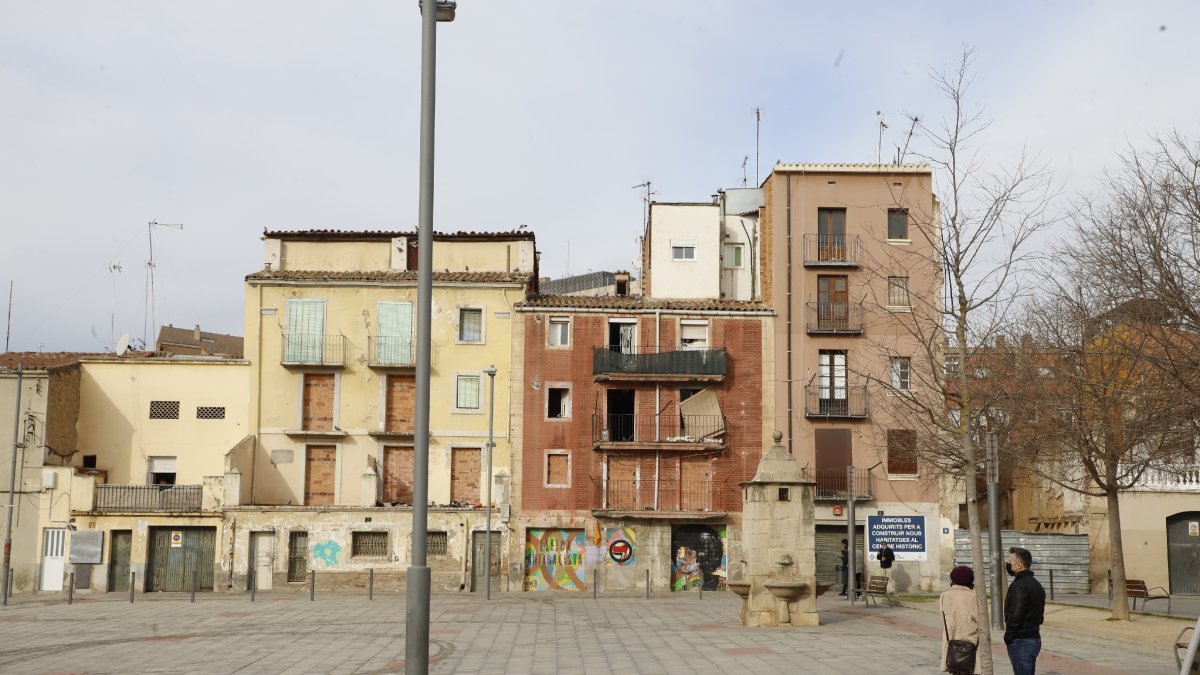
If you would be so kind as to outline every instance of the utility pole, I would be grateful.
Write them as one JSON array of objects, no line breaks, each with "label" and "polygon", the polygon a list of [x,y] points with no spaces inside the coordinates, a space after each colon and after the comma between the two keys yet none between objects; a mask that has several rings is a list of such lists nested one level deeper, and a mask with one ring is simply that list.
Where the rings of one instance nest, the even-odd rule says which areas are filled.
[{"label": "utility pole", "polygon": [[760,131],[762,116],[762,112],[760,107],[756,107],[755,111],[756,123],[756,187],[761,186],[760,173]]},{"label": "utility pole", "polygon": [[[159,223],[156,219],[148,222],[149,258],[146,264],[148,278],[146,311],[148,315],[149,330],[157,331],[155,312],[155,277],[154,273],[155,267],[153,245],[153,232],[155,227],[183,230],[183,224],[175,224]],[[143,350],[148,346],[148,332],[146,328],[147,319],[144,317]]]},{"label": "utility pole", "polygon": [[1001,539],[998,489],[999,475],[997,436],[995,432],[986,434],[988,520],[989,544],[991,559],[992,592],[991,615],[993,629],[1004,629],[1003,608],[1003,599],[1006,583]]},{"label": "utility pole", "polygon": [[23,368],[19,362],[17,371],[16,400],[13,424],[12,459],[7,509],[7,518],[3,554],[3,562],[2,589],[0,593],[1,605],[8,605],[10,589],[12,532],[17,475],[18,450],[21,446],[20,441],[20,431],[22,427],[20,411],[23,382]]},{"label": "utility pole", "polygon": [[9,342],[11,334],[11,316],[13,293],[13,287],[14,281],[10,279],[10,289],[7,313],[6,331],[5,352],[9,352]]},{"label": "utility pole", "polygon": [[856,494],[854,478],[854,466],[847,466],[847,540],[848,544],[847,571],[848,591],[847,595],[851,605],[855,604],[858,591],[856,537],[856,521],[855,508]]}]

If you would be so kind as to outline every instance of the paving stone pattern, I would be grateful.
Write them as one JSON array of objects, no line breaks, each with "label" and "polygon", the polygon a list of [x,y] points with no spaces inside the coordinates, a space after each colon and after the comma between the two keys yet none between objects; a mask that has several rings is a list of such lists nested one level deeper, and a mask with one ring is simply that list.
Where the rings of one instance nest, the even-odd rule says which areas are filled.
[{"label": "paving stone pattern", "polygon": [[[908,608],[851,608],[844,601],[820,600],[822,627],[801,629],[745,629],[736,625],[740,600],[726,593],[660,595],[653,598],[525,594],[497,594],[490,604],[477,595],[434,595],[431,631],[432,673],[886,673],[890,675],[937,672],[940,626],[938,613]],[[314,602],[295,594],[259,593],[255,603],[243,594],[206,594],[190,605],[187,595],[140,596],[133,605],[118,598],[79,599],[71,606],[56,598],[21,602],[0,610],[0,673],[402,673],[404,664],[404,596],[396,595],[323,594]],[[1129,645],[1048,637],[1038,673],[1171,673],[1171,655],[1132,650]],[[1012,673],[1001,648],[997,650],[997,673]]]}]

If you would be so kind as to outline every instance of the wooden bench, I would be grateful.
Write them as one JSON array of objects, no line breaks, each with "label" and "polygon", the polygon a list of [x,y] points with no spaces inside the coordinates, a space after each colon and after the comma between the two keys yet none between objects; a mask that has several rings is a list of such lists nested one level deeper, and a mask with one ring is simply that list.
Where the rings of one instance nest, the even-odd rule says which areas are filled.
[{"label": "wooden bench", "polygon": [[893,600],[888,590],[889,578],[884,576],[869,576],[865,589],[854,589],[865,597],[864,603],[875,602],[875,606],[878,607],[878,598],[882,596],[891,608],[894,605]]},{"label": "wooden bench", "polygon": [[1155,600],[1166,600],[1168,604],[1168,615],[1171,611],[1171,597],[1164,587],[1160,587],[1148,588],[1144,580],[1139,580],[1131,579],[1126,581],[1126,592],[1128,597],[1132,603],[1132,608],[1135,612],[1137,608],[1137,600],[1142,598],[1142,610],[1145,611],[1145,606],[1148,601]]}]

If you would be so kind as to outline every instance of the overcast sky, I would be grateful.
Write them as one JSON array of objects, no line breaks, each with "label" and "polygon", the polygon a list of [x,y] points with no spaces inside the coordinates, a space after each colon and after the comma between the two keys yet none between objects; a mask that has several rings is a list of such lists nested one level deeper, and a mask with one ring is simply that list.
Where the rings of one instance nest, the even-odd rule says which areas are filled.
[{"label": "overcast sky", "polygon": [[[1047,163],[1066,192],[1086,190],[1116,153],[1156,131],[1180,130],[1197,137],[1200,95],[1193,72],[1200,3],[806,3],[787,1],[460,0],[457,20],[439,27],[436,225],[439,230],[498,230],[527,224],[536,232],[545,276],[632,267],[643,205],[633,186],[651,179],[660,200],[704,200],[718,188],[741,186],[743,157],[754,183],[754,108],[763,108],[762,175],[776,161],[876,161],[880,118],[889,125],[884,158],[907,131],[906,113],[933,119],[946,110],[927,74],[955,62],[965,43],[977,47],[974,99],[995,121],[987,136],[987,162],[1006,163],[1025,145]],[[56,2],[5,0],[0,12],[0,282],[15,280],[11,349],[101,351],[111,346],[112,280],[116,280],[116,333],[143,336],[148,220],[185,225],[155,232],[157,322],[241,334],[244,275],[262,267],[261,231],[266,228],[413,229],[417,215],[420,19],[415,0],[335,2]]]}]

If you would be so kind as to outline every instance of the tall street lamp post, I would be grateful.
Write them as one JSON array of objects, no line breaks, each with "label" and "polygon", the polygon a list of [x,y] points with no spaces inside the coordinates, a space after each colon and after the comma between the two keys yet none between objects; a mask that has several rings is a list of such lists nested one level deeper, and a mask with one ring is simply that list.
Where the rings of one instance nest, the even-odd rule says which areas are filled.
[{"label": "tall street lamp post", "polygon": [[432,265],[432,235],[433,231],[436,25],[438,21],[453,21],[456,7],[455,0],[425,0],[420,3],[422,15],[422,53],[418,253],[418,312],[416,366],[416,405],[411,556],[407,579],[405,670],[408,675],[424,675],[428,673],[431,575],[427,562],[427,540],[429,417],[430,391]]},{"label": "tall street lamp post", "polygon": [[486,496],[486,528],[485,535],[486,539],[485,550],[485,600],[491,600],[491,585],[492,515],[493,453],[495,445],[494,440],[494,400],[496,367],[492,365],[483,371],[489,376],[489,409],[486,477],[487,481]]}]

